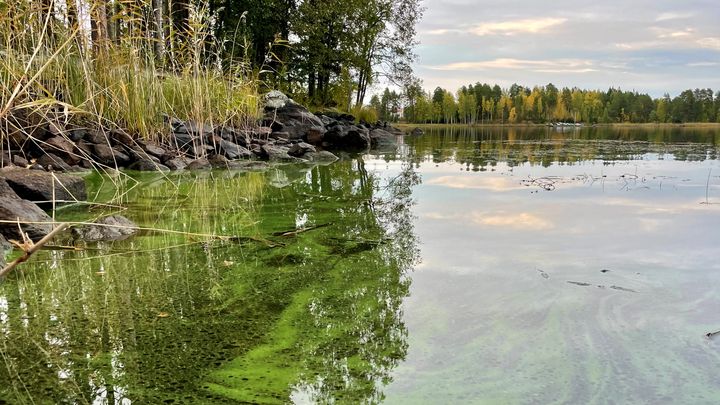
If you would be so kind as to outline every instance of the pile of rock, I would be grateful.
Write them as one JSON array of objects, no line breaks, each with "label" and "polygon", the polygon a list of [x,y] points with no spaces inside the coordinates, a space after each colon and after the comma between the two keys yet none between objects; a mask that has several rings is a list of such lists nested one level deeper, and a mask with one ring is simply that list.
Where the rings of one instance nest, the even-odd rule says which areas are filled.
[{"label": "pile of rock", "polygon": [[263,126],[271,128],[269,138],[273,140],[284,140],[288,142],[302,141],[325,149],[358,152],[366,151],[372,149],[384,149],[395,148],[397,144],[397,136],[402,136],[404,132],[380,122],[374,124],[362,123],[356,124],[354,115],[329,111],[312,114],[306,108],[290,99],[282,93],[277,91],[272,91],[266,95],[266,104],[264,109]]},{"label": "pile of rock", "polygon": [[363,152],[373,148],[387,150],[396,148],[397,138],[402,132],[384,123],[357,123],[352,115],[333,112],[312,113],[280,92],[272,91],[266,95],[264,113],[258,125],[252,128],[239,128],[228,125],[215,125],[166,117],[170,134],[162,143],[137,139],[120,130],[98,130],[82,128],[65,128],[57,123],[35,126],[31,133],[19,131],[8,136],[9,151],[0,153],[0,167],[11,165],[39,170],[67,172],[91,169],[95,166],[145,171],[218,168],[241,166],[243,160],[264,160],[286,162],[326,162],[338,159],[331,151]]}]

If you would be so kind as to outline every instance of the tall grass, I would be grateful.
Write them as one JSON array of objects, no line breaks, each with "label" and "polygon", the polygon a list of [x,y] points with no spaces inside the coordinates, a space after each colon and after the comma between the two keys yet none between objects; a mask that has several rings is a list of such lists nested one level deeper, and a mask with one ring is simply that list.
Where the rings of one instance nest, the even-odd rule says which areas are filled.
[{"label": "tall grass", "polygon": [[[0,20],[9,22],[0,26],[0,135],[4,145],[7,135],[18,132],[32,136],[33,130],[54,123],[61,131],[75,127],[87,127],[107,129],[119,128],[144,139],[159,140],[168,132],[167,116],[204,123],[224,123],[240,126],[250,125],[258,114],[257,80],[246,61],[221,61],[222,47],[239,45],[222,43],[212,35],[213,17],[207,9],[191,6],[186,28],[180,34],[168,28],[171,34],[164,42],[168,50],[166,57],[159,61],[153,53],[154,40],[140,27],[147,26],[147,4],[116,0],[118,8],[108,6],[108,10],[119,11],[108,15],[108,20],[120,27],[121,35],[115,38],[92,42],[88,22],[82,20],[74,26],[68,22],[64,0],[42,1],[16,0],[0,0]],[[89,10],[104,2],[84,1]],[[41,5],[49,3],[55,11],[49,14]]]}]

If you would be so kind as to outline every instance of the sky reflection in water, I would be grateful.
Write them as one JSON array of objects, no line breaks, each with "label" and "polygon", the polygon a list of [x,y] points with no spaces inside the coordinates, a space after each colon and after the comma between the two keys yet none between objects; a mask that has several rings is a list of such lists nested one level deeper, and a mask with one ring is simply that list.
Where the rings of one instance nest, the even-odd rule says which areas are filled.
[{"label": "sky reflection in water", "polygon": [[[664,135],[663,142],[644,142],[648,135],[638,131],[630,160],[597,158],[614,148],[622,151],[625,143],[611,138],[605,141],[583,140],[583,135],[532,134],[508,140],[507,134],[475,134],[464,129],[462,134],[427,135],[427,139],[408,139],[424,183],[415,189],[416,232],[421,244],[422,262],[413,273],[410,294],[403,307],[409,334],[409,351],[405,362],[394,371],[394,382],[386,389],[387,403],[487,402],[492,403],[642,403],[711,403],[720,399],[720,383],[716,377],[720,343],[704,339],[706,333],[720,329],[720,271],[718,239],[720,224],[720,169],[713,135],[694,143],[672,144],[673,135]],[[565,161],[547,160],[548,150],[557,152]],[[678,160],[688,158],[687,149],[695,150],[691,161]],[[386,162],[376,161],[376,168],[386,168]],[[478,170],[477,160],[490,161]]]}]

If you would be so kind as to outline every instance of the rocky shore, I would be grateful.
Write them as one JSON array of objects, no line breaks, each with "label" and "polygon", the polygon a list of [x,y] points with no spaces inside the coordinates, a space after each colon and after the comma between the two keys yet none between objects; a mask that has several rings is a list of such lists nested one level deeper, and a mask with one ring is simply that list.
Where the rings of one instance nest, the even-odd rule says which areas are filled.
[{"label": "rocky shore", "polygon": [[[384,123],[357,123],[352,115],[328,111],[312,113],[280,92],[274,91],[266,95],[263,116],[253,128],[239,128],[226,125],[215,125],[166,117],[168,135],[160,142],[137,139],[120,130],[101,130],[85,128],[64,128],[57,122],[34,128],[31,134],[20,132],[7,134],[4,148],[0,155],[0,222],[0,240],[0,266],[9,246],[7,240],[23,241],[20,230],[33,240],[38,240],[50,232],[52,219],[45,211],[54,205],[86,200],[84,178],[70,173],[102,168],[148,171],[168,171],[250,167],[260,161],[298,163],[324,163],[336,161],[338,152],[362,153],[371,149],[391,150],[396,147],[397,139],[403,132]],[[95,229],[77,230],[72,235],[92,241],[106,239],[101,230],[112,228],[103,226]],[[110,220],[129,226],[125,218],[114,218]]]},{"label": "rocky shore", "polygon": [[335,151],[361,152],[373,148],[391,148],[396,145],[396,135],[403,135],[402,131],[382,123],[356,123],[352,115],[333,112],[312,113],[280,92],[274,91],[267,95],[262,119],[253,128],[240,128],[227,125],[216,125],[167,117],[168,135],[160,142],[137,139],[120,130],[102,130],[83,128],[63,128],[58,121],[33,130],[32,136],[19,132],[9,134],[7,143],[11,150],[4,150],[0,156],[0,167],[11,165],[32,169],[59,172],[81,171],[96,168],[104,168],[152,171],[190,170],[243,166],[243,161],[256,160],[287,162],[323,162],[336,160]]}]

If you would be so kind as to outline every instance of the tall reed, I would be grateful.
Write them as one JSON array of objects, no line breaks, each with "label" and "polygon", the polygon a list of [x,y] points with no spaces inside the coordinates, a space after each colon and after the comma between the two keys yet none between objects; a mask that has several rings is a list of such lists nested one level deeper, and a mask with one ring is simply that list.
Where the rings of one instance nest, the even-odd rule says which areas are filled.
[{"label": "tall reed", "polygon": [[[79,126],[104,129],[119,128],[144,139],[159,140],[168,132],[167,118],[172,117],[204,123],[224,123],[240,126],[252,125],[258,114],[257,81],[247,61],[225,61],[222,57],[224,47],[243,45],[224,43],[213,36],[214,17],[206,8],[190,4],[185,24],[178,29],[171,19],[162,19],[164,35],[157,37],[150,35],[153,13],[150,1],[48,0],[0,0],[0,21],[8,21],[0,27],[0,138],[5,146],[9,137],[16,133],[32,137],[52,123],[59,133]],[[113,25],[105,37],[96,35],[98,23],[93,19],[99,9],[106,11],[108,24]],[[156,49],[167,50],[159,58]]]}]

